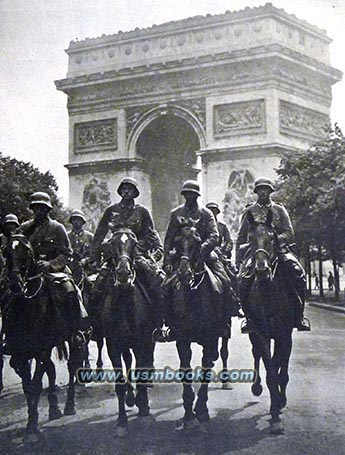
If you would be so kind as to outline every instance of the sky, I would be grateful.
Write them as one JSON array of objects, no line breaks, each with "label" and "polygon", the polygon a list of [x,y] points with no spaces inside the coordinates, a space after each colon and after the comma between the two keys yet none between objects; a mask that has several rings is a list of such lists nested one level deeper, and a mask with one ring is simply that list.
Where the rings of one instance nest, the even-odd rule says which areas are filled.
[{"label": "sky", "polygon": [[[216,14],[262,5],[267,1],[252,0],[94,0],[0,0],[0,152],[8,156],[31,163],[45,173],[48,169],[55,177],[59,186],[59,197],[68,205],[68,173],[64,166],[68,160],[68,113],[66,108],[67,96],[55,89],[54,80],[66,78],[68,59],[65,52],[71,40],[78,40],[140,28],[197,15]],[[345,53],[342,48],[345,41],[345,0],[270,0],[273,5],[327,31],[329,37],[333,39],[330,49],[332,66],[345,73]],[[333,87],[333,102],[331,110],[331,120],[338,123],[345,131],[345,78]]]}]

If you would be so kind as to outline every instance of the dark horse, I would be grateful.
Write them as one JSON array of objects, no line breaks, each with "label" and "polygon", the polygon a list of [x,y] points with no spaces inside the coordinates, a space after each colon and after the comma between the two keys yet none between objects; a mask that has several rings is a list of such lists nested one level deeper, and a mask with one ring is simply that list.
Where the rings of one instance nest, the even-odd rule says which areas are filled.
[{"label": "dark horse", "polygon": [[[26,397],[28,409],[28,420],[24,439],[29,442],[35,442],[39,439],[38,416],[38,403],[42,388],[42,377],[45,372],[49,375],[51,350],[55,346],[60,346],[64,341],[68,341],[70,350],[68,363],[69,377],[69,384],[64,412],[65,415],[71,415],[76,413],[74,400],[75,394],[74,384],[75,372],[80,364],[80,354],[81,338],[76,335],[76,318],[71,317],[71,312],[64,301],[53,302],[49,288],[53,284],[48,282],[44,276],[36,271],[34,255],[30,242],[22,235],[16,233],[11,239],[6,250],[6,266],[2,275],[3,283],[3,331],[5,335],[5,353],[11,355],[10,364],[22,380],[23,391]],[[55,407],[57,412],[57,396],[52,389],[48,397],[51,406]],[[30,359],[35,359],[36,367],[32,377]]]},{"label": "dark horse", "polygon": [[150,385],[147,380],[153,368],[153,361],[154,343],[152,339],[152,333],[154,329],[154,323],[147,294],[136,274],[134,264],[135,248],[137,241],[135,234],[129,229],[122,228],[113,233],[108,243],[109,250],[108,261],[110,268],[105,287],[105,297],[99,310],[100,314],[101,329],[105,335],[108,353],[115,372],[119,374],[115,385],[115,389],[118,400],[119,412],[117,430],[117,436],[125,436],[127,428],[127,419],[125,404],[130,405],[127,401],[127,395],[132,392],[132,384],[127,381],[123,374],[121,357],[125,356],[132,349],[137,364],[134,372],[140,375],[141,379],[136,376],[136,392],[135,403],[139,410],[139,416],[144,417],[150,415],[150,410],[147,390]]},{"label": "dark horse", "polygon": [[[261,382],[258,372],[260,357],[263,361],[267,372],[266,379],[271,401],[270,411],[271,417],[271,432],[276,435],[283,431],[279,415],[287,403],[286,390],[289,378],[288,373],[289,360],[292,348],[292,333],[294,324],[293,291],[288,281],[288,276],[279,260],[276,245],[276,234],[272,225],[273,215],[270,209],[265,220],[255,220],[250,211],[248,212],[250,249],[247,255],[247,267],[239,274],[239,286],[242,304],[247,317],[251,318],[254,328],[254,332],[250,334],[257,373],[256,382],[252,385],[252,390],[255,395],[260,395],[262,391]],[[271,350],[271,343],[272,339],[274,343],[273,356]]]},{"label": "dark horse", "polygon": [[[224,300],[220,283],[204,262],[200,261],[201,238],[196,227],[197,221],[181,219],[179,231],[174,241],[176,252],[176,272],[165,283],[165,289],[167,304],[166,320],[176,338],[176,344],[180,361],[180,372],[183,376],[183,397],[184,415],[183,420],[185,429],[191,429],[210,419],[207,404],[211,369],[218,357],[218,340],[223,334],[228,319]],[[203,347],[202,366],[202,374],[197,378],[193,377],[193,372],[191,366],[192,351],[191,342],[196,342]],[[197,381],[201,383],[198,392],[198,397],[194,407],[195,395],[192,383]]]}]

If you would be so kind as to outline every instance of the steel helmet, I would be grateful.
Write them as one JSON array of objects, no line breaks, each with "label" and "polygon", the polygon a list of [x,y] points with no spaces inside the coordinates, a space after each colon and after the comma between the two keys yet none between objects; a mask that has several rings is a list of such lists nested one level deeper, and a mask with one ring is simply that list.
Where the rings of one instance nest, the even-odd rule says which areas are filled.
[{"label": "steel helmet", "polygon": [[81,210],[74,210],[71,214],[69,220],[70,223],[73,217],[74,218],[78,218],[82,219],[84,224],[86,223],[86,220],[84,214]]},{"label": "steel helmet", "polygon": [[182,196],[185,192],[191,192],[195,193],[199,196],[201,196],[200,189],[200,187],[197,181],[195,180],[188,180],[184,182],[182,187],[181,192]]},{"label": "steel helmet", "polygon": [[257,188],[262,187],[269,187],[272,193],[273,191],[274,193],[275,189],[271,180],[267,178],[263,177],[259,177],[261,178],[256,179],[254,183],[254,192],[256,193]]},{"label": "steel helmet", "polygon": [[4,225],[8,223],[14,223],[18,226],[19,226],[19,222],[17,216],[14,214],[8,214],[4,217],[3,222]]},{"label": "steel helmet", "polygon": [[47,206],[50,210],[51,209],[53,208],[51,202],[50,196],[47,193],[43,192],[34,192],[30,197],[30,204],[29,206],[31,209],[33,205],[40,204]]},{"label": "steel helmet", "polygon": [[137,182],[134,178],[128,177],[126,177],[122,179],[119,186],[117,190],[118,193],[121,197],[121,190],[123,185],[126,184],[130,184],[134,187],[136,191],[134,197],[134,198],[138,197],[140,193]]},{"label": "steel helmet", "polygon": [[209,201],[206,205],[206,208],[213,209],[214,209],[218,212],[216,213],[220,213],[220,211],[219,204],[217,202],[213,201]]}]

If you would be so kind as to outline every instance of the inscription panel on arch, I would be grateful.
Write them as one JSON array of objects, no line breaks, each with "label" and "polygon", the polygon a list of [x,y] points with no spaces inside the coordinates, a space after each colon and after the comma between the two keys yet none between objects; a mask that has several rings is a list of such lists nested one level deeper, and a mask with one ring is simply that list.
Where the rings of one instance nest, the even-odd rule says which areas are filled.
[{"label": "inscription panel on arch", "polygon": [[78,123],[74,125],[74,149],[75,153],[83,153],[101,150],[117,149],[117,121],[116,117],[111,119],[105,119],[93,121]]},{"label": "inscription panel on arch", "polygon": [[225,137],[235,135],[241,135],[265,133],[266,129],[265,100],[262,99],[248,101],[238,102],[216,105],[215,104],[213,113],[214,123],[214,137]]}]

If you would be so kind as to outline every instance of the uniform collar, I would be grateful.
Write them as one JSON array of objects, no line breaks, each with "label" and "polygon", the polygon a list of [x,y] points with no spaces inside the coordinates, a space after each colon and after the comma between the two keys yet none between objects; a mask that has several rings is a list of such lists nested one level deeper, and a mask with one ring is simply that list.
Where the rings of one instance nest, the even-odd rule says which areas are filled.
[{"label": "uniform collar", "polygon": [[77,232],[73,229],[72,231],[75,236],[82,236],[84,232],[83,228],[81,231]]},{"label": "uniform collar", "polygon": [[269,201],[269,202],[265,204],[261,204],[257,202],[256,203],[257,206],[261,208],[265,207],[267,208],[271,208],[272,206],[272,201]]}]

